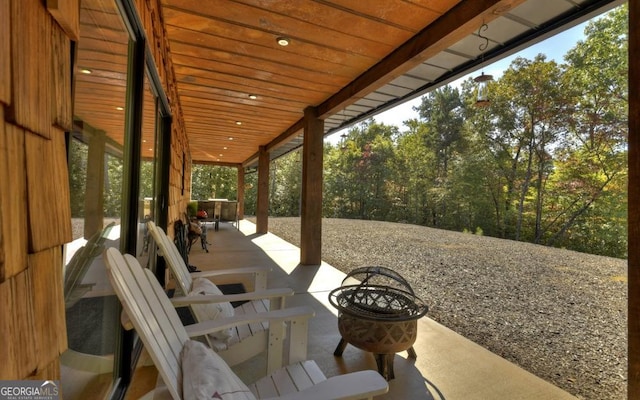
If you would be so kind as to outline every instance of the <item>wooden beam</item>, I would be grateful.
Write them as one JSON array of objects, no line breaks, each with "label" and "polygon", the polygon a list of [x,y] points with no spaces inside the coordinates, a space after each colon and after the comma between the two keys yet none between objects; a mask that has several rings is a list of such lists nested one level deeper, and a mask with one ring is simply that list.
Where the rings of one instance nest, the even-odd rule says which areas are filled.
[{"label": "wooden beam", "polygon": [[194,164],[205,165],[218,166],[234,168],[238,168],[242,167],[242,164],[236,163],[225,162],[211,161],[196,161],[198,162],[194,162]]},{"label": "wooden beam", "polygon": [[245,189],[245,172],[243,167],[238,165],[237,172],[237,191],[238,211],[237,209],[238,215],[238,220],[244,219],[244,211]]},{"label": "wooden beam", "polygon": [[[300,119],[285,131],[266,145],[266,149],[270,152],[287,143],[294,138],[294,136],[300,132],[304,127],[304,119]],[[241,165],[246,166],[254,162],[259,156],[259,152],[256,152],[245,160]]]},{"label": "wooden beam", "polygon": [[389,81],[401,75],[465,37],[479,27],[483,22],[487,23],[510,10],[525,0],[473,0],[460,2],[448,12],[428,26],[398,48],[387,57],[361,75],[344,88],[318,106],[319,117],[323,119],[338,111],[359,98],[363,97]]},{"label": "wooden beam", "polygon": [[629,100],[628,104],[629,126],[628,187],[628,380],[628,399],[640,399],[640,88],[637,84],[640,80],[640,59],[636,56],[640,50],[640,2],[631,0],[628,4],[629,9],[628,78]]},{"label": "wooden beam", "polygon": [[303,156],[301,216],[301,249],[300,264],[305,265],[321,265],[322,238],[322,202],[323,180],[323,141],[324,121],[318,118],[317,108],[307,107],[304,113],[304,137]]},{"label": "wooden beam", "polygon": [[269,154],[267,151],[265,146],[261,146],[259,153],[258,178],[257,206],[256,215],[256,233],[261,234],[266,234],[268,231],[268,219],[269,197],[269,175],[270,177],[269,169],[270,165]]}]

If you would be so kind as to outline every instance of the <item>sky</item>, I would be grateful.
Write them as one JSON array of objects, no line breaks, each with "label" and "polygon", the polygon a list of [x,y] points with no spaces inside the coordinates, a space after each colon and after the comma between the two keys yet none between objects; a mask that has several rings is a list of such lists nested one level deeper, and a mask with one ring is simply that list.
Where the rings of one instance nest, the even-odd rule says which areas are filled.
[{"label": "sky", "polygon": [[[578,41],[584,39],[584,30],[588,21],[587,21],[536,44],[510,56],[502,59],[481,69],[483,73],[493,75],[494,79],[501,76],[503,72],[507,69],[513,59],[520,57],[532,59],[539,53],[545,54],[548,60],[554,60],[559,63],[564,62],[563,57]],[[400,131],[404,131],[403,121],[418,117],[418,113],[411,108],[417,106],[421,103],[421,98],[418,97],[375,116],[375,121],[387,125],[398,126]],[[480,70],[474,70],[474,71],[449,84],[453,86],[457,86],[469,77],[479,75]],[[340,140],[340,136],[343,131],[339,131],[324,139],[335,145]]]}]

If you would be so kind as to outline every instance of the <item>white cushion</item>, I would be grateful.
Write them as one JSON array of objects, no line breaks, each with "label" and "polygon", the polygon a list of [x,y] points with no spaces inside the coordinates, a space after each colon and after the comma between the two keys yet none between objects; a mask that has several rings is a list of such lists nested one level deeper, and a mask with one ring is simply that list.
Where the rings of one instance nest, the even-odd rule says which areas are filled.
[{"label": "white cushion", "polygon": [[216,399],[225,400],[255,400],[256,398],[250,390],[232,371],[229,367],[217,354],[200,342],[188,339],[181,352],[183,395],[184,400]]},{"label": "white cushion", "polygon": [[[197,320],[202,321],[220,319],[234,316],[234,310],[230,302],[224,302],[222,303],[198,304],[191,305],[191,309],[195,314]],[[192,289],[188,296],[207,295],[221,295],[223,294],[215,284],[206,278],[197,278],[193,280]],[[233,327],[225,330],[209,334],[213,338],[227,343],[233,335]]]}]

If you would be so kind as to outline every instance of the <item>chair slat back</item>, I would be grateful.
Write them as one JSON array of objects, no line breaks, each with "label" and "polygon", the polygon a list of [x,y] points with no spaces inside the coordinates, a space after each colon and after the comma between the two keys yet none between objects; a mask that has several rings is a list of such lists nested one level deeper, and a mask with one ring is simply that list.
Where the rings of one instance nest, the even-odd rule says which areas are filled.
[{"label": "chair slat back", "polygon": [[174,243],[166,234],[163,229],[159,227],[152,221],[148,221],[147,225],[150,232],[172,272],[183,295],[187,295],[191,290],[193,281],[189,273],[188,268]]},{"label": "chair slat back", "polygon": [[177,400],[182,398],[181,393],[182,379],[180,363],[180,353],[188,337],[186,332],[176,312],[152,272],[142,268],[134,257],[129,255],[123,256],[115,247],[105,250],[105,260],[110,281],[123,306],[173,398]]}]

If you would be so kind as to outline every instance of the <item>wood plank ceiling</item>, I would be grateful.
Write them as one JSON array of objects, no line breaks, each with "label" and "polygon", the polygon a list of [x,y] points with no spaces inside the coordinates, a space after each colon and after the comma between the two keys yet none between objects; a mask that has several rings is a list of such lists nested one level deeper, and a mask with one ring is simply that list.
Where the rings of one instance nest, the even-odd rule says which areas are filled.
[{"label": "wood plank ceiling", "polygon": [[[170,52],[178,81],[177,85],[194,162],[254,166],[259,146],[265,146],[274,158],[302,144],[302,118],[305,107],[314,106],[325,121],[325,134],[433,89],[466,71],[551,34],[622,2],[616,0],[161,0],[163,18],[169,39]],[[123,141],[124,113],[119,108],[125,104],[127,35],[114,0],[83,0],[78,58],[78,72],[87,69],[91,74],[76,74],[75,118],[103,131],[117,145]],[[143,134],[152,142],[154,112],[146,107],[154,102],[145,101]],[[479,48],[478,27],[488,23],[489,48],[482,54]],[[281,37],[289,38],[288,46],[280,46],[276,40]],[[143,149],[143,156],[153,154],[153,148]],[[147,87],[144,98],[152,95]]]},{"label": "wood plank ceiling", "polygon": [[[309,106],[317,107],[324,121],[326,133],[432,89],[461,71],[471,68],[534,40],[577,23],[621,1],[611,0],[257,0],[162,0],[164,19],[170,41],[170,50],[178,80],[178,88],[194,162],[231,163],[254,167],[259,146],[265,146],[273,158],[300,145],[303,110]],[[476,34],[483,23],[489,24],[486,33],[490,45],[483,54],[478,45],[481,40]],[[289,38],[289,45],[282,47],[276,42],[279,37]]]},{"label": "wood plank ceiling", "polygon": [[[194,162],[244,163],[256,153],[259,146],[268,145],[282,134],[286,135],[297,134],[305,106],[324,106],[323,118],[329,117],[441,50],[476,31],[482,20],[492,19],[518,5],[524,0],[414,0],[410,1],[382,0],[373,1],[351,0],[312,1],[306,0],[244,0],[238,1],[162,0],[164,19],[170,41],[170,50],[178,81],[178,88]],[[439,26],[427,35],[419,34],[447,13],[449,26]],[[289,45],[282,47],[276,42],[279,37],[289,38]],[[357,79],[378,65],[364,82],[357,83]],[[418,35],[409,47],[400,47]]]}]

